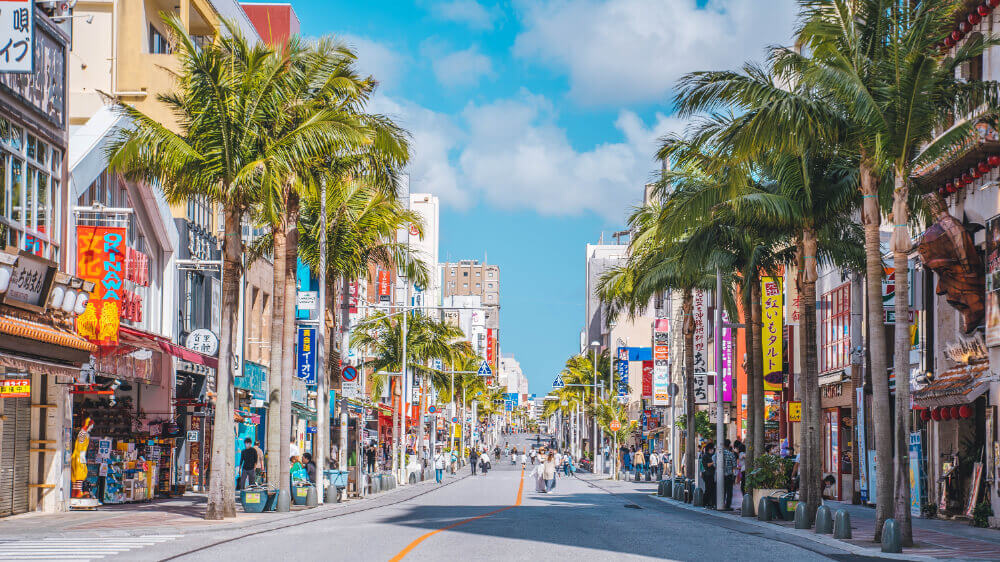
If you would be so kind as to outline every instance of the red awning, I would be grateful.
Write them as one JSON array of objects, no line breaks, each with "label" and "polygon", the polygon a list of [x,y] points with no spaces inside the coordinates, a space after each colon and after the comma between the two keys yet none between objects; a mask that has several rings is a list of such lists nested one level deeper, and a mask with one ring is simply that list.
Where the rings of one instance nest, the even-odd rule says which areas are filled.
[{"label": "red awning", "polygon": [[183,360],[215,369],[219,368],[217,359],[175,344],[163,336],[122,325],[119,328],[119,337],[120,343],[131,346],[156,351],[160,351]]}]

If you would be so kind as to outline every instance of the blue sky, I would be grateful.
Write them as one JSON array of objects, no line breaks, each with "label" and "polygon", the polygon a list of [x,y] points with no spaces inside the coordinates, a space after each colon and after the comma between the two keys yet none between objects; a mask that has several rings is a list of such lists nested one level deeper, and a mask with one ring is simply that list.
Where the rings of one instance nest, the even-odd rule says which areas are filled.
[{"label": "blue sky", "polygon": [[407,1],[292,0],[306,36],[337,35],[357,49],[360,69],[379,78],[381,86],[371,108],[390,115],[413,134],[415,156],[410,166],[411,192],[432,192],[442,199],[440,258],[484,258],[501,266],[501,339],[503,352],[515,354],[529,379],[531,392],[544,394],[567,357],[579,351],[579,332],[583,324],[585,244],[622,227],[629,208],[640,202],[642,189],[657,167],[652,158],[658,136],[683,130],[684,123],[671,115],[671,88],[681,74],[695,70],[736,68],[747,58],[761,58],[765,45],[786,44],[793,28],[794,0],[487,0]]}]

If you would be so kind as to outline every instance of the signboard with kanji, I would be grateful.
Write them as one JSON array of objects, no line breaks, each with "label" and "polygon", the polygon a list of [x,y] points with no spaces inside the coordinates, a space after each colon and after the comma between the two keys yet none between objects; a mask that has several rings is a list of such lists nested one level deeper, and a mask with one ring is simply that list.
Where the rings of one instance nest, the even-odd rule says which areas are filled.
[{"label": "signboard with kanji", "polygon": [[0,398],[13,398],[30,397],[31,389],[30,378],[14,378],[0,380]]},{"label": "signboard with kanji", "polygon": [[0,0],[0,73],[32,73],[34,69],[34,19],[33,0]]},{"label": "signboard with kanji", "polygon": [[301,326],[298,328],[297,349],[297,365],[296,376],[308,385],[312,385],[316,384],[316,354],[315,339],[316,329],[312,327]]},{"label": "signboard with kanji", "polygon": [[[764,385],[765,391],[781,391],[781,386],[783,334],[783,296],[781,279],[776,277],[763,277],[761,281],[761,316],[762,326],[761,333],[763,353],[763,373],[765,378]],[[778,374],[778,382],[767,375]]]},{"label": "signboard with kanji", "polygon": [[669,384],[669,354],[668,350],[669,336],[669,320],[664,318],[653,321],[653,356],[651,378],[651,384],[648,389],[646,384],[647,376],[647,362],[643,361],[643,396],[652,396],[654,405],[667,405],[669,400],[667,391]]}]

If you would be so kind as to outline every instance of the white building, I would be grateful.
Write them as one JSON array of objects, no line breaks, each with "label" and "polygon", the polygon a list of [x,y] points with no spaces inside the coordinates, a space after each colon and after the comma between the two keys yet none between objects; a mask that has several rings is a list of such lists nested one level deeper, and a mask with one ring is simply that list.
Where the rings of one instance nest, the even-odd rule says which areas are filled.
[{"label": "white building", "polygon": [[474,353],[482,357],[486,357],[486,314],[479,295],[454,295],[443,298],[442,306],[455,308],[444,309],[442,316],[444,320],[460,328],[472,345]]},{"label": "white building", "polygon": [[[436,196],[426,193],[408,193],[408,181],[405,196],[409,198],[409,208],[422,219],[422,234],[415,226],[399,232],[398,237],[399,242],[409,242],[411,255],[422,260],[429,266],[430,282],[427,287],[416,285],[411,286],[411,302],[416,305],[429,306],[437,306],[441,304],[441,284],[439,271],[437,266],[439,255],[439,217],[440,203]],[[403,280],[397,280],[397,303],[401,305],[405,297],[405,285]]]}]

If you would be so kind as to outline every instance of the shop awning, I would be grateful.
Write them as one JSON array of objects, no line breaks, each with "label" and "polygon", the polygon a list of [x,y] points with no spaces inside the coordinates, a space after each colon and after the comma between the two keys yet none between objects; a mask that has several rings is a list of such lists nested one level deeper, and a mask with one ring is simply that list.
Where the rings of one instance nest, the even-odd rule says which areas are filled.
[{"label": "shop awning", "polygon": [[944,371],[936,376],[934,380],[922,388],[913,392],[913,400],[916,405],[924,407],[932,407],[958,405],[970,403],[989,389],[990,384],[996,378],[990,373],[988,361],[977,364],[957,367]]},{"label": "shop awning", "polygon": [[139,348],[162,352],[182,360],[216,369],[218,365],[218,359],[200,353],[175,344],[163,336],[122,325],[119,328],[119,339],[121,344]]},{"label": "shop awning", "polygon": [[20,319],[5,315],[0,315],[0,333],[21,337],[47,343],[84,351],[92,352],[96,350],[96,346],[83,337],[69,331],[35,322]]},{"label": "shop awning", "polygon": [[29,372],[37,372],[45,374],[68,377],[74,380],[80,373],[80,368],[56,363],[39,359],[28,358],[0,352],[0,367],[5,367],[16,371]]}]

